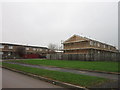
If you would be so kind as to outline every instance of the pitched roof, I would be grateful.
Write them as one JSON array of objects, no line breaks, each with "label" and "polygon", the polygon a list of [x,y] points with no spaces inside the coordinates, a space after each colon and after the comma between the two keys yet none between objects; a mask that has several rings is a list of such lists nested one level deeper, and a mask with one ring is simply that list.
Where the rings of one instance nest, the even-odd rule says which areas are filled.
[{"label": "pitched roof", "polygon": [[75,34],[76,35],[74,35],[66,40],[67,41],[62,42],[64,43],[77,42],[90,40],[88,38],[80,36]]},{"label": "pitched roof", "polygon": [[16,44],[6,43],[0,43],[0,44],[5,45],[17,46],[21,46],[28,47],[37,48],[48,49],[47,47],[34,46],[29,45],[31,46],[25,45]]},{"label": "pitched roof", "polygon": [[101,43],[107,45],[111,46],[115,48],[117,47],[101,42],[96,40],[95,40],[85,37],[84,37],[74,34],[73,36],[69,38],[65,41],[62,43],[65,44],[66,43],[77,42],[89,41],[93,41]]}]

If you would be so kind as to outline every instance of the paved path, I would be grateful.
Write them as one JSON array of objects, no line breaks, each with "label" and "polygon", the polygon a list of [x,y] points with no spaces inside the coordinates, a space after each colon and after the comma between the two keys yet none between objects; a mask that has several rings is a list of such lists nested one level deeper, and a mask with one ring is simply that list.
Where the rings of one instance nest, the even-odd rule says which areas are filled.
[{"label": "paved path", "polygon": [[62,87],[51,84],[37,79],[35,79],[31,77],[18,73],[4,69],[2,69],[2,88],[62,88]]},{"label": "paved path", "polygon": [[109,74],[101,73],[94,72],[84,71],[77,70],[69,69],[60,68],[54,67],[49,67],[45,66],[35,65],[24,64],[13,62],[5,62],[7,63],[16,64],[29,67],[32,67],[44,69],[56,71],[67,72],[78,74],[85,75],[94,76],[106,78],[116,80],[118,80],[118,75],[120,78],[120,75]]}]

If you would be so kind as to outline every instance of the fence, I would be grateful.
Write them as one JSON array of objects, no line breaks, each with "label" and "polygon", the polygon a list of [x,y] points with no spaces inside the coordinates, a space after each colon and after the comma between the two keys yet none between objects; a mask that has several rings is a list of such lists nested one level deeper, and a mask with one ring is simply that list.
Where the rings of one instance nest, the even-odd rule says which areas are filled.
[{"label": "fence", "polygon": [[99,54],[47,54],[47,59],[58,60],[73,60],[86,61],[120,61],[120,53],[103,53]]}]

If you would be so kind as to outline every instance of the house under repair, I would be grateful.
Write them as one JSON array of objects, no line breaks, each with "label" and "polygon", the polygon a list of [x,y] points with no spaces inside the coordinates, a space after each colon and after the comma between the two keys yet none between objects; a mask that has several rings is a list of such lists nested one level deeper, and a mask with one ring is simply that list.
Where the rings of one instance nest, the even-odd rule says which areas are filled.
[{"label": "house under repair", "polygon": [[120,54],[118,50],[114,46],[94,40],[84,37],[78,36],[79,35],[74,35],[62,43],[63,45],[63,49],[64,53],[62,54],[57,55],[49,54],[47,55],[47,59],[51,59],[64,60],[75,60],[90,61],[120,61]]},{"label": "house under repair", "polygon": [[63,45],[64,47],[64,53],[67,54],[92,54],[97,53],[112,52],[110,53],[118,52],[118,49],[117,51],[116,47],[110,45],[97,41],[84,37],[79,36],[77,35],[73,35],[73,36],[68,39],[69,40],[64,41]]}]

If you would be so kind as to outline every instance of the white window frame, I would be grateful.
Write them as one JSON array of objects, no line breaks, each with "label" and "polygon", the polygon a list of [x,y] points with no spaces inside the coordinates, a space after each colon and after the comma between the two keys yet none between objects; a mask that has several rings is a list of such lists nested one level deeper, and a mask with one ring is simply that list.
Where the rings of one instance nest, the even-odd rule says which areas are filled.
[{"label": "white window frame", "polygon": [[43,51],[41,48],[40,51]]},{"label": "white window frame", "polygon": [[104,48],[106,48],[106,45],[103,45]]},{"label": "white window frame", "polygon": [[98,43],[97,46],[100,47],[100,43]]},{"label": "white window frame", "polygon": [[0,51],[0,55],[4,54],[5,53]]},{"label": "white window frame", "polygon": [[36,51],[36,48],[33,48],[34,51]]},{"label": "white window frame", "polygon": [[98,51],[98,54],[100,54],[100,51]]},{"label": "white window frame", "polygon": [[0,48],[3,49],[5,47],[2,45],[0,45]]},{"label": "white window frame", "polygon": [[94,42],[94,46],[96,46],[96,42]]},{"label": "white window frame", "polygon": [[13,46],[10,46],[7,48],[12,49],[13,49]]},{"label": "white window frame", "polygon": [[8,56],[9,56],[13,53],[10,52],[8,52]]},{"label": "white window frame", "polygon": [[93,46],[93,41],[90,41],[90,46]]},{"label": "white window frame", "polygon": [[29,50],[28,46],[26,49],[27,50]]}]

